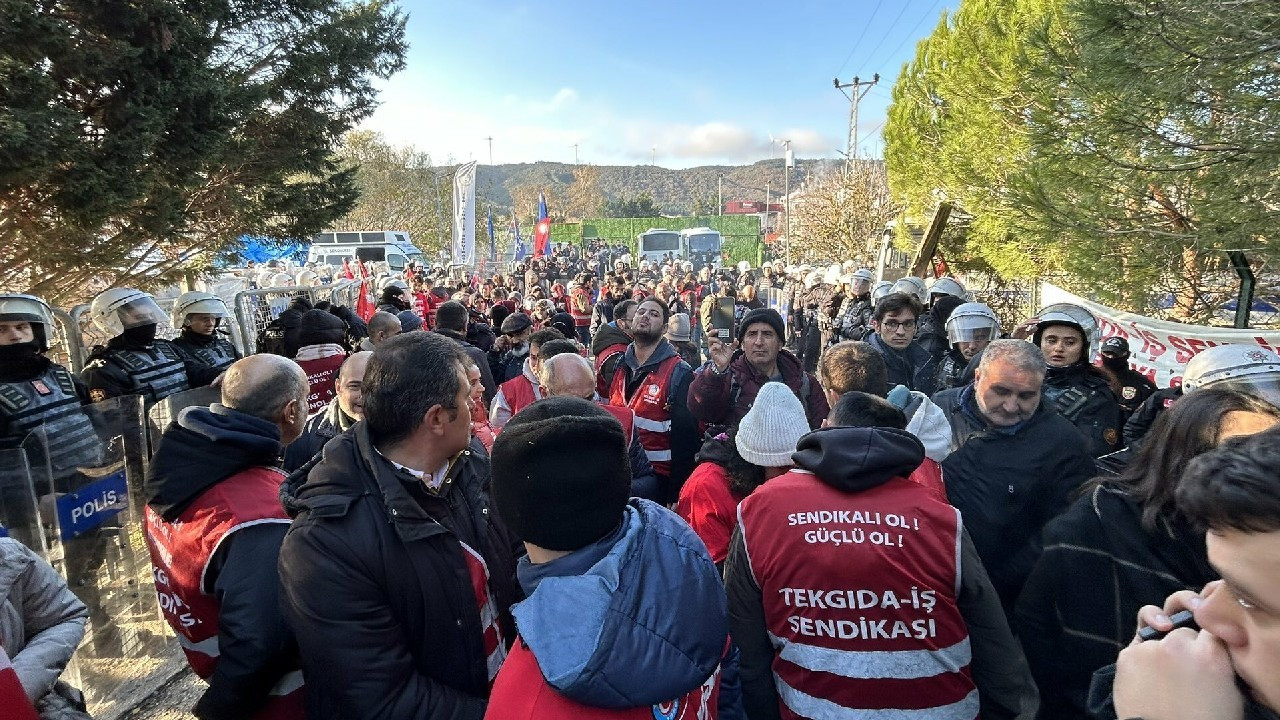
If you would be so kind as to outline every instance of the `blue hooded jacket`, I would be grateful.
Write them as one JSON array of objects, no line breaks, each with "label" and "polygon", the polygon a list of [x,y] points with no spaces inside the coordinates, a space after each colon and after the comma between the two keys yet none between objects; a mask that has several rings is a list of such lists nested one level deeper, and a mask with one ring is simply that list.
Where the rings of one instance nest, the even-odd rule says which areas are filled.
[{"label": "blue hooded jacket", "polygon": [[[589,706],[619,709],[645,707],[680,697],[701,684],[721,665],[720,718],[741,717],[740,691],[737,685],[736,650],[726,654],[727,606],[721,578],[703,543],[676,514],[652,502],[634,497],[627,506],[620,531],[597,543],[541,566],[522,564],[520,576],[530,597],[512,608],[521,639],[536,658],[546,682],[566,697]],[[583,571],[584,560],[604,554]]]}]

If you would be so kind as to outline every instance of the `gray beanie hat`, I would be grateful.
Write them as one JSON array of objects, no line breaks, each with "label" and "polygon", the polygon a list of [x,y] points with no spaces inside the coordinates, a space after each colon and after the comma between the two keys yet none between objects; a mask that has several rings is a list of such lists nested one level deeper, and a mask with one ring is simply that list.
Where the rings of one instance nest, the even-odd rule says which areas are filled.
[{"label": "gray beanie hat", "polygon": [[752,406],[740,422],[735,438],[735,445],[742,458],[752,464],[763,467],[785,467],[793,464],[792,457],[800,437],[811,432],[803,405],[790,388],[781,382],[769,382],[762,386]]}]

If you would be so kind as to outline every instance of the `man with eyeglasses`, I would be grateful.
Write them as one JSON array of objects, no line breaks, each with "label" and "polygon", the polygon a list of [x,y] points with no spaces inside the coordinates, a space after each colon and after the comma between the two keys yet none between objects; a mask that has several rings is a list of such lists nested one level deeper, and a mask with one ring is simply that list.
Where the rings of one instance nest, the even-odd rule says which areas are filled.
[{"label": "man with eyeglasses", "polygon": [[922,308],[918,300],[904,293],[893,293],[881,299],[876,305],[871,325],[874,332],[867,340],[886,360],[888,387],[903,385],[909,389],[931,395],[936,389],[936,361],[932,355],[914,342],[918,321]]}]

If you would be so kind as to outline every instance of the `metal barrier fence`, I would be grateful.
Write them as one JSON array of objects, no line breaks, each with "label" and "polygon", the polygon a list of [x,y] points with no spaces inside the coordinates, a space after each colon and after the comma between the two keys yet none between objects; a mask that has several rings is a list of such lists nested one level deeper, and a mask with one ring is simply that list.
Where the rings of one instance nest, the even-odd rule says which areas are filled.
[{"label": "metal barrier fence", "polygon": [[360,286],[359,281],[345,281],[328,285],[316,286],[299,286],[240,291],[232,300],[232,310],[235,315],[240,342],[238,346],[243,354],[248,355],[257,352],[257,339],[260,333],[285,310],[295,298],[305,297],[313,307],[317,302],[329,302],[334,305],[341,305],[354,309]]}]

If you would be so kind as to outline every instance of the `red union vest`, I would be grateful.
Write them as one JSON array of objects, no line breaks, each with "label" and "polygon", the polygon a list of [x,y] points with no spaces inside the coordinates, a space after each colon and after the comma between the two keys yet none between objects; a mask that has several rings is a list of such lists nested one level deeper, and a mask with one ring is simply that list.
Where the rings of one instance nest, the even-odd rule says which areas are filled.
[{"label": "red union vest", "polygon": [[615,406],[604,403],[597,403],[604,409],[616,418],[621,424],[623,428],[623,432],[629,449],[634,434],[635,420],[635,413],[628,408]]},{"label": "red union vest", "polygon": [[665,478],[670,476],[671,447],[670,440],[671,381],[675,368],[681,361],[679,355],[673,355],[660,363],[642,382],[630,400],[625,397],[627,376],[620,365],[615,373],[609,395],[609,404],[618,407],[627,407],[634,411],[638,436],[657,475]]},{"label": "red union vest", "polygon": [[704,683],[680,698],[646,707],[619,710],[590,707],[563,696],[546,682],[533,653],[517,638],[495,682],[488,704],[485,720],[578,720],[585,717],[600,720],[713,720],[718,717],[718,701],[720,681],[720,667]]},{"label": "red union vest", "polygon": [[739,521],[752,572],[762,592],[767,629],[778,651],[772,666],[784,718],[833,716],[841,710],[870,716],[902,709],[921,719],[977,718],[979,710],[978,692],[970,674],[971,651],[967,627],[958,608],[960,529],[958,511],[907,479],[897,478],[870,490],[848,494],[827,485],[807,471],[794,470],[763,485],[739,504]]},{"label": "red union vest", "polygon": [[[212,676],[219,658],[219,604],[206,581],[205,573],[220,544],[233,533],[243,528],[265,523],[290,523],[279,499],[279,488],[286,475],[276,468],[256,467],[241,472],[209,488],[173,522],[166,522],[149,505],[145,510],[146,537],[152,561],[156,589],[164,616],[175,632],[192,669],[200,677],[206,679]],[[270,692],[272,699],[255,717],[261,720],[303,718],[302,677],[300,669],[282,676]]]},{"label": "red union vest", "polygon": [[503,394],[512,415],[541,398],[540,392],[523,372],[521,374],[500,384],[499,388]]},{"label": "red union vest", "polygon": [[602,397],[608,398],[612,384],[612,378],[606,378],[602,372],[603,365],[612,357],[620,353],[624,353],[629,345],[626,344],[616,344],[607,346],[596,355],[594,366],[597,376],[596,391]]}]

